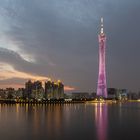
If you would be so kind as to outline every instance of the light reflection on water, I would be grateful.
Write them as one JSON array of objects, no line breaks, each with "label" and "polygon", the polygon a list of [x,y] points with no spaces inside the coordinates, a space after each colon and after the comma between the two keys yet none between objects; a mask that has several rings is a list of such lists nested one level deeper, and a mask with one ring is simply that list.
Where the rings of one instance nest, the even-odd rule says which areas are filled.
[{"label": "light reflection on water", "polygon": [[107,140],[107,104],[101,103],[95,103],[95,114],[96,126],[97,130],[96,128],[97,134],[97,136],[98,140]]},{"label": "light reflection on water", "polygon": [[67,140],[65,139],[72,140],[122,140],[126,139],[129,140],[133,137],[139,136],[140,124],[140,103],[111,104],[101,103],[96,103],[92,104],[62,104],[36,105],[20,104],[12,105],[0,104],[0,140],[11,140],[11,138],[15,140],[29,140],[33,139],[36,140],[40,139],[53,140]]}]

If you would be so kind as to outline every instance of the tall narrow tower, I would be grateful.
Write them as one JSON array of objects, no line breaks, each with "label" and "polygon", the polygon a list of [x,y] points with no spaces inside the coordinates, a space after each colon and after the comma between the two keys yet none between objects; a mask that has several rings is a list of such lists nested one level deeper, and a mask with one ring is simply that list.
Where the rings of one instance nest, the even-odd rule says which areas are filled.
[{"label": "tall narrow tower", "polygon": [[107,98],[107,92],[106,77],[106,70],[105,65],[106,67],[105,62],[105,58],[106,42],[106,36],[103,29],[103,18],[101,18],[101,30],[99,36],[98,34],[99,44],[99,68],[98,79],[97,92],[97,96],[101,96],[102,97]]}]

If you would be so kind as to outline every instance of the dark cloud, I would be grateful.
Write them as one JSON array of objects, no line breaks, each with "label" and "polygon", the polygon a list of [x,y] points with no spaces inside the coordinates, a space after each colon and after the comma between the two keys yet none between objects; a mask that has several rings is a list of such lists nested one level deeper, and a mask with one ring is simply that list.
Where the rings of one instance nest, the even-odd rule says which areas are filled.
[{"label": "dark cloud", "polygon": [[[11,50],[10,50],[4,48],[0,48],[0,62],[5,63],[10,65],[16,70],[22,72],[24,72],[35,75],[46,76],[45,73],[47,73],[49,76],[49,72],[46,72],[46,68],[47,67],[43,67],[45,66],[37,63],[29,62],[23,59],[18,53]],[[48,70],[50,69],[49,67]]]},{"label": "dark cloud", "polygon": [[[77,90],[92,91],[96,89],[97,74],[98,68],[98,40],[97,35],[99,31],[99,20],[102,15],[105,20],[105,31],[107,35],[107,69],[108,87],[116,87],[132,89],[139,89],[139,73],[140,67],[138,64],[140,48],[139,37],[140,27],[139,29],[140,20],[139,16],[140,10],[140,2],[136,0],[132,1],[128,0],[121,1],[121,0],[116,1],[108,0],[59,0],[31,0],[25,1],[21,0],[9,1],[5,0],[0,6],[1,16],[6,23],[7,29],[3,33],[12,43],[19,47],[19,52],[12,52],[8,50],[1,51],[0,61],[3,61],[10,64],[17,70],[42,75],[51,76],[57,79],[60,78],[68,85],[75,86]],[[21,57],[21,53],[26,54],[36,60],[33,62],[26,61]]]}]

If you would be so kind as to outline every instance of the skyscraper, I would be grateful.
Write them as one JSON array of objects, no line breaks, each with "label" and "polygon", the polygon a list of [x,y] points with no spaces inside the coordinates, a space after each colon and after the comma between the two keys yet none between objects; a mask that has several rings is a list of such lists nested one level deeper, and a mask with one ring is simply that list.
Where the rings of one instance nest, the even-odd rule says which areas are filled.
[{"label": "skyscraper", "polygon": [[106,42],[106,36],[103,29],[103,18],[101,18],[101,30],[99,36],[98,34],[99,44],[99,71],[98,76],[97,91],[97,96],[100,97],[100,96],[106,98],[107,98],[107,92],[106,77],[106,71],[105,58]]},{"label": "skyscraper", "polygon": [[50,78],[46,83],[45,81],[45,97],[46,99],[50,99],[53,98],[53,83]]},{"label": "skyscraper", "polygon": [[40,81],[35,81],[33,84],[32,94],[32,98],[38,99],[42,99],[44,95],[44,90],[42,84],[42,82]]},{"label": "skyscraper", "polygon": [[64,86],[63,84],[59,79],[58,82],[52,82],[51,80],[47,80],[49,81],[45,82],[45,98],[48,99],[60,99],[64,98]]},{"label": "skyscraper", "polygon": [[58,97],[60,98],[64,98],[64,87],[63,83],[59,80],[58,81]]},{"label": "skyscraper", "polygon": [[25,85],[25,91],[26,93],[25,98],[29,98],[27,99],[31,98],[32,91],[33,87],[33,84],[31,80],[30,80],[26,82]]}]

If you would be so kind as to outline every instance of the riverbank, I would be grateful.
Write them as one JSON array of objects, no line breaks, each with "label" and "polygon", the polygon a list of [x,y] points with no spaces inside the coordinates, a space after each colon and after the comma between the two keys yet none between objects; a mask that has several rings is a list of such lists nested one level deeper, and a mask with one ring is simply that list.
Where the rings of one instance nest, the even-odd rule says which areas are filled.
[{"label": "riverbank", "polygon": [[72,103],[70,104],[77,103],[84,103],[87,101],[83,100],[72,100],[68,101],[62,100],[53,100],[39,101],[31,101],[21,100],[23,101],[15,100],[0,100],[0,104],[18,104],[16,103],[21,104],[68,104]]},{"label": "riverbank", "polygon": [[100,100],[102,101],[94,100],[50,100],[38,101],[34,101],[30,100],[32,101],[22,100],[10,99],[6,99],[4,100],[0,100],[0,104],[18,104],[16,103],[21,104],[68,104],[83,103],[118,103],[122,102],[120,103],[127,102],[140,102],[140,100]]}]

